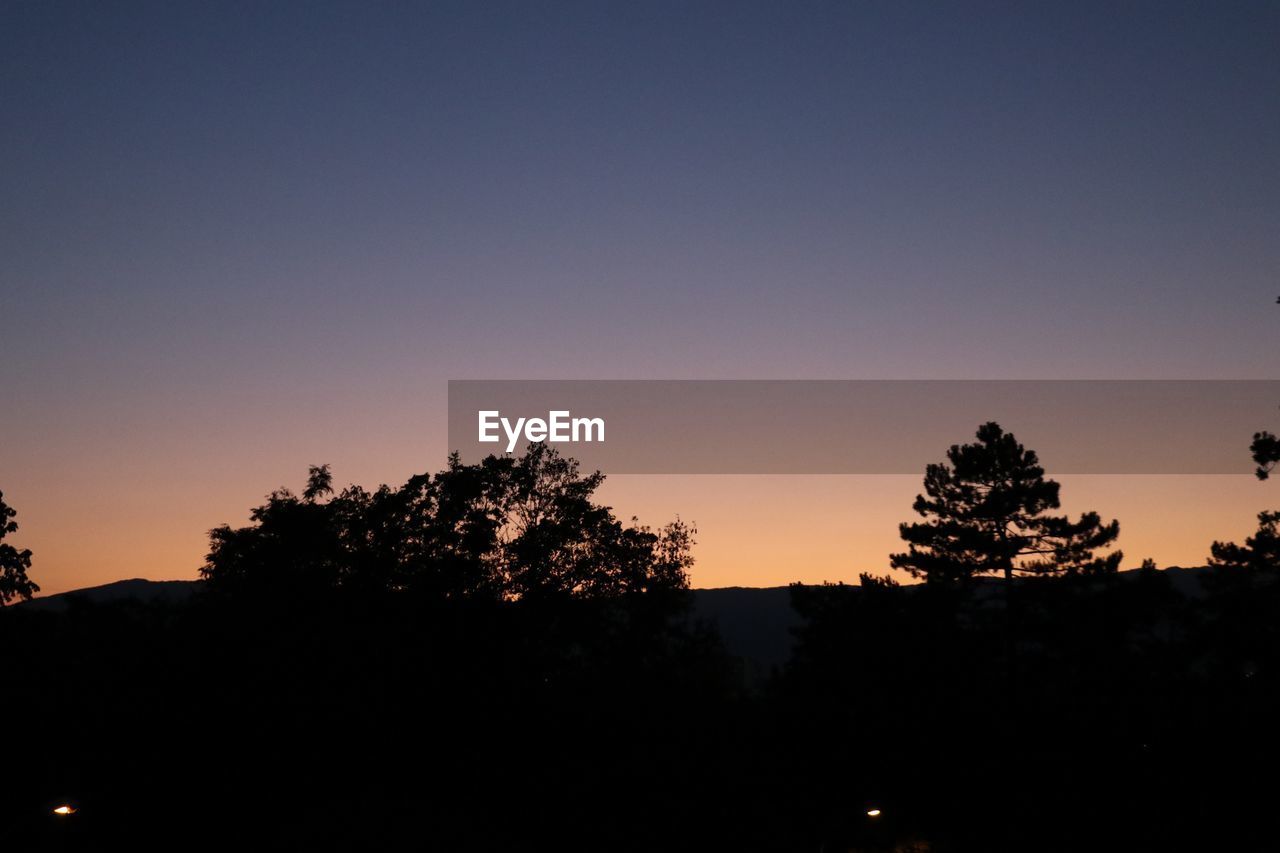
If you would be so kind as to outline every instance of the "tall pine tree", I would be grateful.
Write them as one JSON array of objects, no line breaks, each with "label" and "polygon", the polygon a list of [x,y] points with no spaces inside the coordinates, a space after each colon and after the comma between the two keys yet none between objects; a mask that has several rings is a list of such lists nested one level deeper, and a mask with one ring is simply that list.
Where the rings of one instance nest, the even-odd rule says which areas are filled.
[{"label": "tall pine tree", "polygon": [[926,521],[900,525],[900,533],[909,551],[891,555],[891,565],[929,582],[957,583],[988,574],[1005,577],[1115,572],[1123,555],[1118,551],[1099,557],[1094,552],[1112,545],[1120,533],[1117,520],[1104,525],[1096,512],[1086,512],[1075,522],[1064,516],[1049,514],[1060,507],[1058,482],[1047,479],[1034,451],[1027,450],[993,421],[978,428],[976,443],[952,446],[947,453],[948,463],[927,465],[924,483],[925,494],[917,496],[913,509]]}]

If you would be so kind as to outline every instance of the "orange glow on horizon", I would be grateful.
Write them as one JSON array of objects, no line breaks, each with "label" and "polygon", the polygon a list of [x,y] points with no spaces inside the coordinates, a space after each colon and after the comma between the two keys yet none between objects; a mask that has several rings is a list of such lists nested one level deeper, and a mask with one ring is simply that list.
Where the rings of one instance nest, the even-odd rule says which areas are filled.
[{"label": "orange glow on horizon", "polygon": [[[637,515],[644,524],[659,525],[677,516],[698,526],[691,579],[694,588],[782,586],[789,583],[856,582],[860,573],[891,574],[904,583],[911,579],[888,569],[888,555],[901,549],[897,524],[912,519],[911,503],[921,487],[920,476],[616,476],[609,477],[596,497],[624,520]],[[222,471],[202,490],[192,490],[186,479],[157,470],[135,469],[128,491],[113,488],[116,471],[104,471],[88,490],[53,477],[4,484],[6,498],[18,512],[14,544],[34,551],[30,575],[45,595],[132,578],[179,580],[195,579],[208,546],[207,530],[221,523],[247,525],[249,512],[271,489],[283,485],[297,487],[305,475],[306,463],[284,458],[257,470]],[[1160,567],[1204,565],[1212,541],[1240,541],[1255,531],[1257,511],[1280,506],[1280,486],[1245,476],[1077,476],[1061,476],[1064,514],[1092,509],[1121,523],[1122,568],[1135,568],[1148,556]],[[402,483],[413,470],[398,473],[360,459],[332,455],[336,483]]]}]

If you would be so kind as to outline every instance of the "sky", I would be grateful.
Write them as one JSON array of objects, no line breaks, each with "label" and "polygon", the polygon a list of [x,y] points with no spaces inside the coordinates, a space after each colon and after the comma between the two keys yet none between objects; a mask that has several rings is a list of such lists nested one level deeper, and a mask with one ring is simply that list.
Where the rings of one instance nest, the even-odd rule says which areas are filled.
[{"label": "sky", "polygon": [[[203,3],[9,2],[0,10],[0,485],[21,527],[9,540],[35,552],[31,575],[48,593],[129,577],[194,578],[213,525],[240,524],[273,487],[301,485],[308,464],[331,463],[338,483],[396,483],[444,464],[447,380],[486,378],[1275,378],[1280,260],[1280,5],[1268,3]],[[698,524],[696,587],[846,579],[884,570],[919,477],[611,477],[601,495],[621,515],[659,524],[677,514]],[[1062,477],[1065,507],[1120,518],[1127,563],[1202,564],[1211,540],[1244,537],[1258,510],[1280,505],[1279,485],[1240,477]]]}]

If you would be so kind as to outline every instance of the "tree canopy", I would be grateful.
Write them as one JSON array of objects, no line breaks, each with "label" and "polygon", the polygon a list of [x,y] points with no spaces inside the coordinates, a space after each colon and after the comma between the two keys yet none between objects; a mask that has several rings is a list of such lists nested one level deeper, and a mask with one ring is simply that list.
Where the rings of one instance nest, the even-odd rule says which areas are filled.
[{"label": "tree canopy", "polygon": [[926,521],[901,524],[899,533],[908,546],[907,552],[891,555],[891,565],[931,582],[961,582],[983,575],[1022,576],[1115,572],[1123,555],[1118,550],[1101,557],[1094,553],[1114,543],[1120,533],[1117,520],[1104,524],[1096,512],[1086,512],[1076,521],[1050,512],[1060,507],[1059,483],[1046,478],[1035,452],[1025,448],[993,421],[978,428],[975,443],[952,446],[947,453],[948,462],[928,465],[924,480],[925,494],[918,495],[912,508]]},{"label": "tree canopy", "polygon": [[1280,511],[1263,511],[1258,514],[1259,527],[1256,533],[1247,538],[1244,545],[1216,541],[1212,544],[1209,565],[1218,569],[1261,570],[1274,570],[1280,567]]},{"label": "tree canopy", "polygon": [[6,605],[14,598],[30,599],[39,590],[39,586],[27,578],[27,571],[31,565],[32,552],[28,549],[19,550],[14,546],[3,541],[8,534],[15,532],[19,525],[13,520],[17,512],[3,501],[3,492],[0,492],[0,606]]},{"label": "tree canopy", "polygon": [[443,472],[414,476],[398,489],[384,485],[372,492],[354,485],[334,493],[329,466],[312,467],[302,495],[280,488],[251,513],[252,526],[237,528],[223,525],[210,531],[211,549],[201,573],[214,589],[262,592],[331,589],[416,592],[442,599],[522,600],[546,598],[586,598],[687,589],[694,529],[678,519],[656,530],[636,523],[622,524],[609,508],[592,500],[605,477],[598,472],[582,474],[577,462],[538,442],[519,457],[493,455],[476,464],[464,464],[453,454]]}]

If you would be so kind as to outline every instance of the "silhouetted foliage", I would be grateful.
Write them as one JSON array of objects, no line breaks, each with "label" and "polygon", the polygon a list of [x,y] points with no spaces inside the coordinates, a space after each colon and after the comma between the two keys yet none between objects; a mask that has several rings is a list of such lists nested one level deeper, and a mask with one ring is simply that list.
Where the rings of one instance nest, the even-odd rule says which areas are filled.
[{"label": "silhouetted foliage", "polygon": [[1266,766],[1280,756],[1273,715],[1280,712],[1280,591],[1273,572],[1217,570],[1253,584],[1197,587],[1204,570],[1160,571],[1148,566],[1135,572],[1014,578],[1018,599],[1016,679],[1005,678],[1007,632],[1000,583],[979,579],[969,586],[928,584],[905,586],[867,577],[861,586],[793,587],[793,603],[802,618],[792,662],[774,689],[778,730],[787,732],[790,790],[781,796],[784,807],[814,833],[811,849],[883,849],[868,841],[875,826],[862,815],[867,802],[885,803],[898,818],[896,839],[931,838],[938,850],[1011,851],[1272,849],[1270,790],[1245,771],[1246,762]]},{"label": "silhouetted foliage", "polygon": [[1280,511],[1263,511],[1258,514],[1259,525],[1256,534],[1246,538],[1244,546],[1233,543],[1213,542],[1208,564],[1216,569],[1240,572],[1275,571],[1280,570]]},{"label": "silhouetted foliage", "polygon": [[1254,434],[1250,449],[1253,461],[1258,465],[1254,473],[1259,480],[1267,480],[1278,462],[1280,464],[1280,439],[1266,430]]},{"label": "silhouetted foliage", "polygon": [[3,492],[0,492],[0,607],[5,605],[15,598],[29,599],[39,590],[39,586],[27,578],[27,571],[31,565],[32,552],[28,549],[19,550],[11,544],[3,542],[4,538],[18,529],[18,524],[13,520],[17,512],[3,501]]},{"label": "silhouetted foliage", "polygon": [[[1267,480],[1277,464],[1280,464],[1280,438],[1267,431],[1259,431],[1254,434],[1250,447],[1251,456],[1256,465],[1255,474],[1259,480]],[[1280,298],[1277,298],[1277,304],[1280,304]]]},{"label": "silhouetted foliage", "polygon": [[[620,521],[594,498],[602,479],[539,443],[522,455],[463,465],[455,456],[439,474],[415,476],[401,487],[335,489],[328,466],[313,467],[300,493],[279,489],[252,511],[250,525],[214,529],[200,592],[184,604],[100,605],[74,599],[64,613],[12,607],[0,623],[0,645],[29,650],[7,662],[5,704],[34,718],[31,733],[10,744],[0,785],[0,826],[13,849],[83,849],[61,832],[84,829],[94,849],[227,849],[656,850],[688,836],[699,809],[726,809],[742,785],[725,786],[743,764],[727,746],[736,735],[737,672],[715,636],[688,613],[693,527],[677,521],[658,530]],[[53,797],[72,797],[84,807],[74,821],[44,824]],[[704,837],[726,836],[726,829],[707,821]]]},{"label": "silhouetted foliage", "polygon": [[523,600],[566,597],[585,598],[618,596],[633,593],[673,593],[687,588],[694,530],[679,519],[657,530],[635,523],[623,525],[608,508],[591,500],[605,477],[600,473],[580,474],[578,463],[537,442],[522,457],[489,457],[475,465],[464,465],[455,454],[439,474],[415,476],[397,490],[384,485],[371,493],[353,485],[334,495],[328,466],[312,467],[302,497],[280,488],[250,514],[254,525],[237,529],[224,525],[211,531],[211,549],[201,573],[215,591],[289,594],[328,589],[374,592],[408,591],[443,599]]},{"label": "silhouetted foliage", "polygon": [[[680,523],[658,531],[620,522],[593,498],[601,479],[540,446],[523,456],[449,465],[396,487],[334,489],[328,467],[313,467],[301,492],[273,492],[243,528],[214,530],[204,589],[182,604],[73,600],[63,613],[28,604],[0,611],[0,647],[23,650],[6,661],[5,701],[24,715],[0,776],[0,824],[6,846],[19,850],[377,849],[617,851],[1080,851],[1270,850],[1273,792],[1240,768],[1280,761],[1280,572],[1275,571],[1280,514],[1263,513],[1259,531],[1241,546],[1214,544],[1213,570],[1054,571],[911,585],[863,574],[860,585],[793,586],[789,594],[799,618],[791,660],[768,680],[749,682],[715,637],[685,611],[692,530]],[[987,522],[1005,478],[1017,519],[1056,500],[1031,454],[998,436],[1000,475],[985,478],[987,502],[943,500],[972,483],[960,474],[986,467],[953,458],[947,486],[929,500]],[[82,807],[76,820],[58,823],[48,808],[65,797]],[[1001,605],[1016,588],[1018,619]]]},{"label": "silhouetted foliage", "polygon": [[908,543],[909,551],[891,555],[891,565],[931,582],[963,582],[984,575],[1020,576],[1115,572],[1123,555],[1118,551],[1099,557],[1093,553],[1112,544],[1119,535],[1118,521],[1103,524],[1096,512],[1086,512],[1076,521],[1047,513],[1059,507],[1059,483],[1045,478],[1037,456],[992,422],[979,427],[975,444],[953,445],[947,453],[949,463],[928,465],[924,481],[925,495],[918,495],[912,509],[928,521],[900,525],[901,537]]}]

